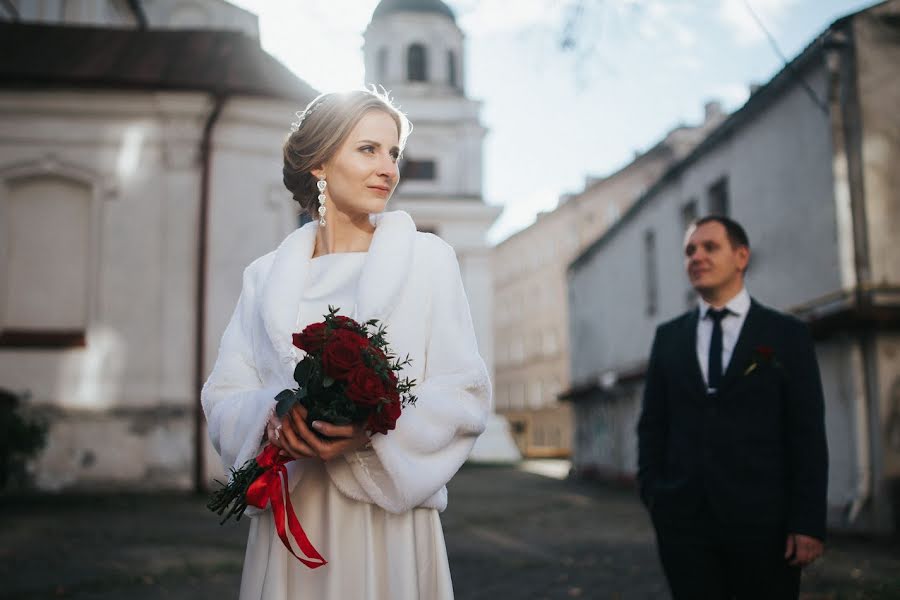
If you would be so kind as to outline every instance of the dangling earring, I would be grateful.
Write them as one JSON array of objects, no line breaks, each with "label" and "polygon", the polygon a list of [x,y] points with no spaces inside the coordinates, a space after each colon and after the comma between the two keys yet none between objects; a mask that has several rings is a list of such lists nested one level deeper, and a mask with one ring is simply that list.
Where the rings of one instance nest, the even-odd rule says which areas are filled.
[{"label": "dangling earring", "polygon": [[326,225],[325,217],[326,211],[326,205],[325,207],[326,199],[325,190],[327,186],[327,181],[323,178],[317,181],[317,187],[319,192],[318,199],[319,202],[318,213],[320,217],[319,224],[321,227]]}]

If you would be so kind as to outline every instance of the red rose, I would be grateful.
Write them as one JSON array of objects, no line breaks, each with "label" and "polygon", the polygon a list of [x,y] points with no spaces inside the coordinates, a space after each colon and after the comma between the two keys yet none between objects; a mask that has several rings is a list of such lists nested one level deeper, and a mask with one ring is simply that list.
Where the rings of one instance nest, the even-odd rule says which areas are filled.
[{"label": "red rose", "polygon": [[774,354],[774,348],[769,346],[761,345],[756,348],[756,351],[760,358],[764,360],[769,360]]},{"label": "red rose", "polygon": [[292,337],[294,346],[310,354],[321,352],[325,342],[326,327],[325,323],[315,323],[308,326],[300,333],[295,333]]},{"label": "red rose", "polygon": [[322,353],[323,366],[326,374],[334,379],[346,380],[349,374],[362,364],[362,351],[368,344],[367,338],[348,330],[336,330],[329,337]]},{"label": "red rose", "polygon": [[393,430],[401,413],[401,405],[398,400],[397,402],[387,402],[382,404],[379,410],[375,410],[370,415],[367,424],[367,428],[373,433],[378,433],[387,434],[388,430]]},{"label": "red rose", "polygon": [[334,324],[335,328],[340,329],[348,329],[354,331],[358,331],[362,326],[356,321],[348,317],[340,315],[336,315],[334,318]]},{"label": "red rose", "polygon": [[376,372],[364,366],[360,366],[350,374],[349,383],[345,391],[348,398],[357,404],[367,406],[375,406],[386,396],[383,382]]}]

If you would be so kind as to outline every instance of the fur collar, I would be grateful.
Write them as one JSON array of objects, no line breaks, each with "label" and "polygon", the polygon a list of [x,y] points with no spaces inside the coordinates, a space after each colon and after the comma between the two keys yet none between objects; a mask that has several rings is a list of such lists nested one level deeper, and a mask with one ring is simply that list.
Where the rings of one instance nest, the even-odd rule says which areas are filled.
[{"label": "fur collar", "polygon": [[[391,211],[372,216],[375,230],[364,264],[358,287],[354,318],[361,322],[371,319],[386,320],[399,300],[412,265],[416,228],[410,216],[404,211]],[[282,242],[275,252],[271,268],[262,287],[261,307],[265,328],[276,351],[284,359],[293,357],[292,335],[295,331],[299,308],[314,247],[318,223],[313,221],[294,231]],[[301,315],[298,321],[302,324],[320,320],[321,316]]]}]

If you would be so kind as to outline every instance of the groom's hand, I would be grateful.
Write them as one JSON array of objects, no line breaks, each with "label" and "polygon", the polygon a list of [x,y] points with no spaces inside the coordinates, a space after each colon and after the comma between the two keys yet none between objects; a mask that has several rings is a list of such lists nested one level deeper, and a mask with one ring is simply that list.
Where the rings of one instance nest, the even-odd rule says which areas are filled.
[{"label": "groom's hand", "polygon": [[823,554],[824,546],[822,541],[812,537],[800,534],[788,534],[786,544],[785,557],[792,566],[798,566],[803,567],[808,565],[818,558]]}]

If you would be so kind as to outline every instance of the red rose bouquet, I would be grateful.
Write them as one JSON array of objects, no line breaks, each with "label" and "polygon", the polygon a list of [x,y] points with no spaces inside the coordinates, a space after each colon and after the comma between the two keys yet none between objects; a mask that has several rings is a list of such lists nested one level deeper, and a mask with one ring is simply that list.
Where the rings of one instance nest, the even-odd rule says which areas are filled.
[{"label": "red rose bouquet", "polygon": [[[403,407],[414,404],[417,398],[410,393],[416,381],[398,377],[398,372],[411,362],[408,356],[403,361],[393,355],[387,342],[385,327],[375,319],[362,324],[337,313],[339,309],[331,307],[323,321],[309,325],[301,332],[293,335],[293,345],[307,353],[293,371],[298,388],[282,390],[276,397],[276,414],[283,419],[298,402],[307,409],[309,423],[319,420],[341,425],[365,422],[368,432],[385,434],[394,429]],[[249,504],[263,509],[271,502],[278,533],[285,545],[301,562],[313,568],[323,565],[325,561],[310,544],[296,518],[286,489],[287,475],[285,464],[293,459],[279,454],[279,449],[268,443],[261,453],[237,470],[232,469],[229,483],[213,493],[206,507],[220,515],[224,514],[223,523],[233,516],[239,520]],[[311,560],[302,558],[295,553],[288,540],[285,525],[285,517],[298,545]]]}]

